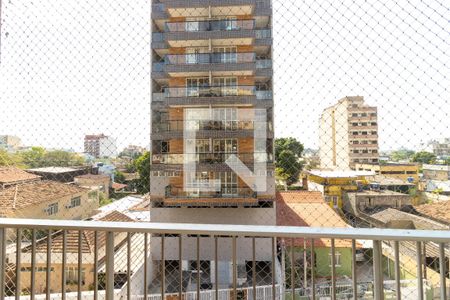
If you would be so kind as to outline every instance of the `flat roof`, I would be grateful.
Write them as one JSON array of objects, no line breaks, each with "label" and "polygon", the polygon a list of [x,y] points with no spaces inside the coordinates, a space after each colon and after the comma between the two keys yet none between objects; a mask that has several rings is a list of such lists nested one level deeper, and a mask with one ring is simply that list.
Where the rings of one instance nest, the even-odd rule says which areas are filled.
[{"label": "flat roof", "polygon": [[366,163],[355,163],[355,165],[364,165],[381,166],[379,167],[386,166],[418,166],[418,164],[414,163],[404,163],[388,162],[380,164],[381,163],[372,163],[368,162]]},{"label": "flat roof", "polygon": [[435,165],[425,164],[422,166],[423,170],[428,170],[445,171],[450,171],[450,165]]},{"label": "flat roof", "polygon": [[331,171],[325,170],[309,170],[311,171],[307,171],[307,173],[316,176],[326,178],[354,178],[362,176],[374,176],[376,172],[368,171],[361,171],[345,170],[339,171],[341,170],[335,170]]},{"label": "flat roof", "polygon": [[407,182],[397,178],[381,175],[375,175],[373,178],[374,180],[370,182],[373,183],[378,183],[381,185],[407,185],[414,186],[414,184]]},{"label": "flat roof", "polygon": [[61,173],[74,172],[80,170],[78,169],[67,167],[44,167],[42,168],[37,168],[29,169],[26,171],[37,172],[48,173],[52,173],[56,174]]},{"label": "flat roof", "polygon": [[378,191],[372,190],[364,190],[362,191],[354,192],[354,194],[359,195],[381,196],[387,196],[385,195],[394,196],[404,196],[409,197],[409,195],[407,194],[402,193],[389,190],[382,190]]}]

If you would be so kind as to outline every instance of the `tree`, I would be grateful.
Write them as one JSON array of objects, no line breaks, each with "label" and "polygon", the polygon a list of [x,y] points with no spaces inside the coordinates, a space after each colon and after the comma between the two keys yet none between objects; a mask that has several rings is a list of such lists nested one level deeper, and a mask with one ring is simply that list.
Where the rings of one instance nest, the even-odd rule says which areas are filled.
[{"label": "tree", "polygon": [[123,172],[119,171],[116,171],[114,175],[114,181],[118,183],[124,184],[126,180],[126,178]]},{"label": "tree", "polygon": [[151,157],[150,152],[147,151],[135,160],[135,165],[136,169],[139,174],[139,178],[137,184],[137,191],[142,194],[148,193],[150,190],[150,161]]},{"label": "tree", "polygon": [[401,161],[410,160],[411,158],[415,153],[414,151],[406,149],[399,149],[401,150],[393,151],[390,156],[390,157],[392,161],[397,161],[395,162]]},{"label": "tree", "polygon": [[13,166],[19,166],[21,162],[21,158],[17,155],[12,153],[8,153],[6,150],[0,149],[0,167],[3,166],[8,166],[6,167]]},{"label": "tree", "polygon": [[42,147],[32,147],[31,149],[20,153],[21,158],[26,167],[29,168],[52,167],[50,166],[63,167],[81,165],[85,162],[83,158],[77,154],[61,150],[56,150],[48,151]]},{"label": "tree", "polygon": [[294,138],[291,137],[287,138],[280,138],[275,140],[275,160],[276,174],[277,176],[286,180],[287,184],[290,185],[298,181],[300,173],[303,167],[300,161],[304,148],[302,144]]},{"label": "tree", "polygon": [[42,147],[32,147],[31,149],[20,153],[23,162],[26,166],[28,168],[38,168],[42,166],[45,153],[46,150]]},{"label": "tree", "polygon": [[412,161],[424,164],[431,164],[435,162],[437,157],[436,156],[435,154],[429,152],[423,151],[415,153],[412,157]]}]

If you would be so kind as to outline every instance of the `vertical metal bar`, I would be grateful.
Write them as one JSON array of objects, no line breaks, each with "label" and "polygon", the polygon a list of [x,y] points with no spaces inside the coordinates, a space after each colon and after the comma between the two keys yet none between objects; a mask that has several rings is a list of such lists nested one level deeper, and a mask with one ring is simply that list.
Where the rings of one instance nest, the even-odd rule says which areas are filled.
[{"label": "vertical metal bar", "polygon": [[446,289],[446,276],[445,271],[446,273],[445,258],[445,244],[440,242],[439,247],[439,261],[440,281],[440,299],[443,300],[447,300]]},{"label": "vertical metal bar", "polygon": [[20,300],[21,292],[21,264],[22,236],[22,229],[18,228],[16,232],[16,283],[15,281],[16,289],[16,293],[15,298],[16,300]]},{"label": "vertical metal bar", "polygon": [[417,255],[416,260],[417,266],[418,294],[418,298],[419,300],[423,300],[423,282],[422,263],[422,246],[420,241],[416,242],[416,247]]},{"label": "vertical metal bar", "polygon": [[237,278],[236,274],[237,270],[237,266],[236,240],[236,236],[233,236],[232,239],[232,271],[233,277],[232,275],[233,283],[233,299],[236,300],[237,298]]},{"label": "vertical metal bar", "polygon": [[47,248],[46,267],[46,300],[50,300],[51,280],[51,271],[50,273],[51,267],[51,258],[52,238],[52,230],[48,230],[47,244]]},{"label": "vertical metal bar", "polygon": [[400,260],[399,245],[399,241],[394,241],[394,245],[395,273],[396,296],[396,298],[397,300],[401,300],[401,287],[400,282],[401,278],[400,267]]},{"label": "vertical metal bar", "polygon": [[277,299],[276,296],[276,254],[277,250],[276,246],[276,238],[274,237],[272,237],[272,299]]},{"label": "vertical metal bar", "polygon": [[314,300],[316,299],[315,290],[315,252],[314,239],[311,239],[311,291],[312,299]]},{"label": "vertical metal bar", "polygon": [[105,275],[106,283],[105,292],[106,300],[113,300],[114,298],[114,233],[112,232],[106,232],[106,263],[105,261],[106,266]]},{"label": "vertical metal bar", "polygon": [[63,230],[62,233],[62,259],[61,257],[62,262],[61,271],[62,269],[61,280],[61,294],[62,300],[66,300],[66,267],[67,247],[67,234],[66,230]]},{"label": "vertical metal bar", "polygon": [[257,286],[256,277],[256,238],[254,237],[252,237],[252,280],[253,296],[253,300],[256,300],[256,284]]},{"label": "vertical metal bar", "polygon": [[331,290],[331,298],[332,300],[336,300],[336,270],[335,265],[336,267],[335,256],[335,240],[333,239],[331,239],[331,279],[332,283]]},{"label": "vertical metal bar", "polygon": [[94,300],[98,300],[98,231],[94,231]]},{"label": "vertical metal bar", "polygon": [[144,299],[147,299],[148,297],[148,235],[146,232],[144,235],[144,245],[145,243],[144,250]]},{"label": "vertical metal bar", "polygon": [[36,281],[35,283],[36,277],[35,271],[36,269],[36,230],[32,228],[31,246],[32,250],[31,251],[31,277],[30,290],[31,288],[30,295],[30,300],[34,300],[35,299],[36,289]]},{"label": "vertical metal bar", "polygon": [[165,236],[166,235],[162,234],[161,239],[161,266],[162,270],[161,271],[161,299],[165,299]]},{"label": "vertical metal bar", "polygon": [[219,300],[219,286],[218,269],[218,236],[215,236],[215,299],[218,300]]},{"label": "vertical metal bar", "polygon": [[426,281],[427,278],[427,274],[426,259],[426,242],[422,242],[423,252],[422,256],[423,270],[423,277]]},{"label": "vertical metal bar", "polygon": [[179,238],[179,298],[180,300],[182,299],[183,287],[183,282],[182,265],[182,236],[180,233]]},{"label": "vertical metal bar", "polygon": [[127,299],[130,300],[131,298],[131,233],[127,233]]},{"label": "vertical metal bar", "polygon": [[356,256],[356,240],[352,239],[351,243],[352,245],[352,289],[353,299],[357,299],[357,275]]},{"label": "vertical metal bar", "polygon": [[77,279],[78,283],[77,284],[77,299],[80,300],[82,299],[82,290],[81,286],[82,282],[82,237],[83,233],[80,229],[78,232],[78,257],[77,268],[78,266]]},{"label": "vertical metal bar", "polygon": [[196,286],[197,290],[197,299],[200,299],[200,237],[198,234],[196,239],[197,245],[196,250],[197,268],[197,282]]},{"label": "vertical metal bar", "polygon": [[6,259],[6,229],[4,228],[0,228],[0,299],[4,299],[5,297],[5,279]]},{"label": "vertical metal bar", "polygon": [[304,271],[304,275],[303,273],[304,279],[304,284],[303,286],[305,290],[307,289],[308,285],[307,275],[308,273],[308,267],[307,252],[306,239],[303,239],[303,249],[304,249],[303,253]]},{"label": "vertical metal bar", "polygon": [[290,252],[291,258],[290,256],[291,264],[291,283],[290,281],[291,287],[292,299],[294,300],[295,298],[295,261],[294,244],[294,240],[295,239],[291,238],[291,248]]},{"label": "vertical metal bar", "polygon": [[373,261],[374,283],[374,299],[376,300],[380,300],[384,299],[383,283],[382,270],[382,256],[381,241],[375,240],[373,242]]}]

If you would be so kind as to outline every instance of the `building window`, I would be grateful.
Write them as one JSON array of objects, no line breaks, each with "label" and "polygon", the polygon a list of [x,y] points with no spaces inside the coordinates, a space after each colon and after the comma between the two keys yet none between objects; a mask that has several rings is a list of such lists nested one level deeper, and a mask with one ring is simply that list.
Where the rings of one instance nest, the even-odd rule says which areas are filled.
[{"label": "building window", "polygon": [[[78,284],[78,273],[79,269],[76,267],[67,267],[65,271],[66,280],[66,284],[71,285]],[[85,285],[85,268],[82,268],[81,271],[81,285]]]},{"label": "building window", "polygon": [[49,205],[46,209],[47,214],[49,215],[53,215],[58,213],[58,203],[53,203]]},{"label": "building window", "polygon": [[161,153],[169,153],[170,149],[170,145],[169,142],[166,141],[162,141],[161,144]]},{"label": "building window", "polygon": [[[337,251],[335,251],[335,267],[340,267],[341,265],[341,253]],[[329,265],[331,268],[332,264],[332,255],[330,250],[329,257]]]},{"label": "building window", "polygon": [[76,198],[72,198],[70,202],[70,204],[68,208],[71,208],[76,207],[81,205],[81,197],[74,197]]}]

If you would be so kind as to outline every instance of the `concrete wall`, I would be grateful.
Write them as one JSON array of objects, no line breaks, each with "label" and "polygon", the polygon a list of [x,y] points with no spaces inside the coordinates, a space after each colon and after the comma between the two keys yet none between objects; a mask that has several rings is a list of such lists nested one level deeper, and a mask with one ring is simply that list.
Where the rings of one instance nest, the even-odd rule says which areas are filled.
[{"label": "concrete wall", "polygon": [[354,213],[357,215],[359,211],[363,211],[367,208],[372,208],[378,206],[384,206],[396,208],[399,208],[403,206],[412,204],[412,197],[406,194],[395,193],[397,194],[381,192],[377,194],[353,193],[346,193],[343,198],[344,206],[345,209]]}]

